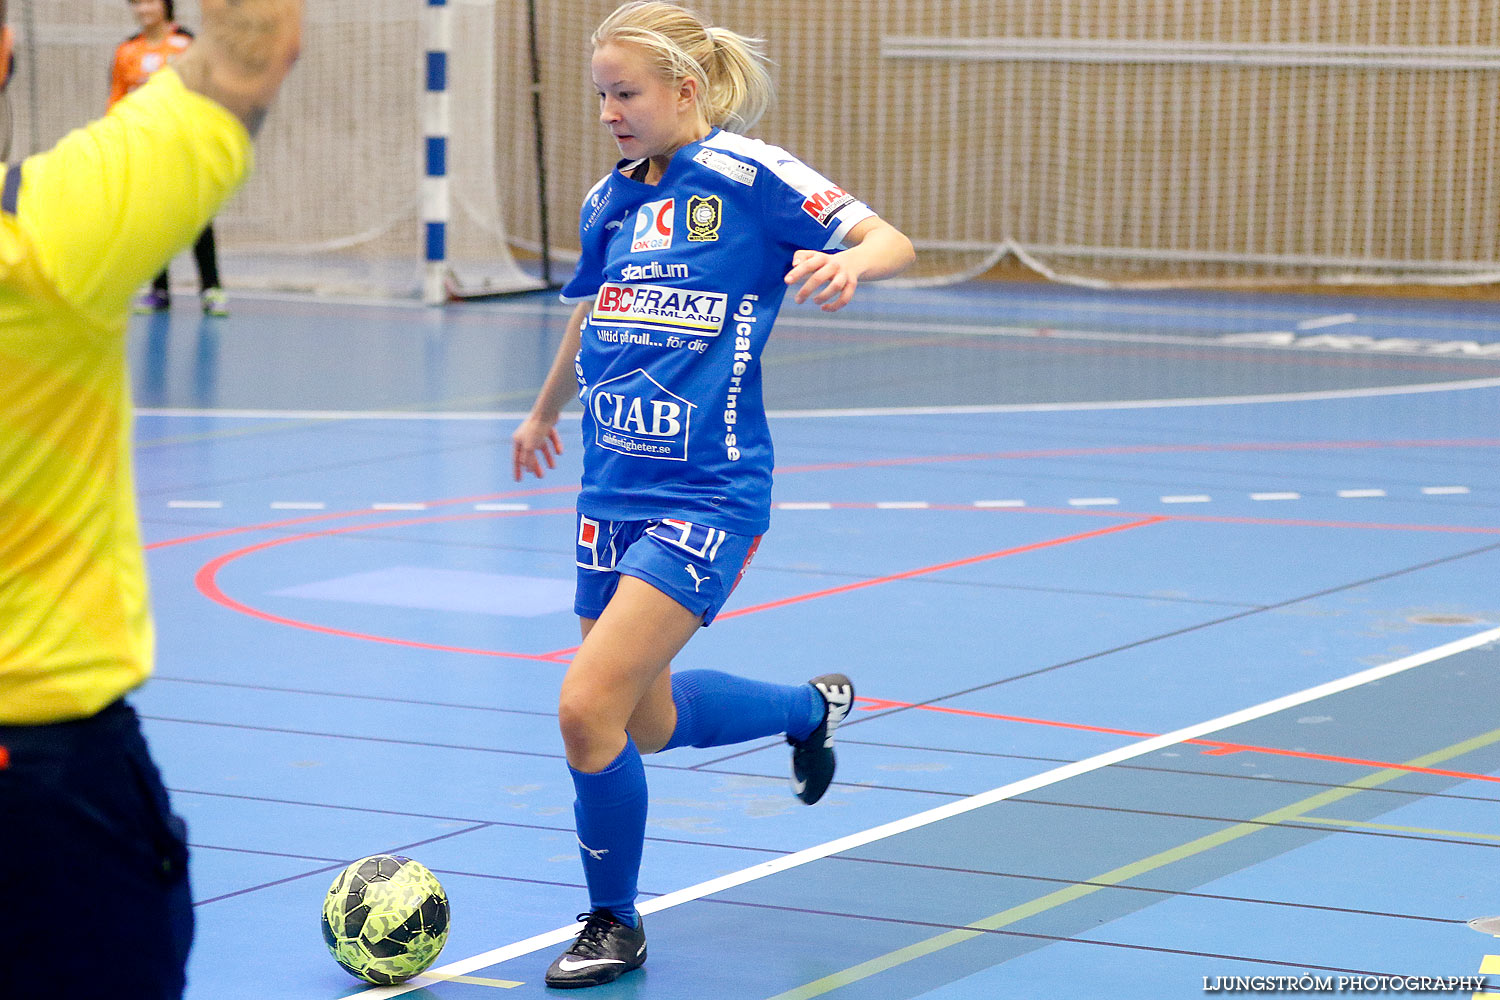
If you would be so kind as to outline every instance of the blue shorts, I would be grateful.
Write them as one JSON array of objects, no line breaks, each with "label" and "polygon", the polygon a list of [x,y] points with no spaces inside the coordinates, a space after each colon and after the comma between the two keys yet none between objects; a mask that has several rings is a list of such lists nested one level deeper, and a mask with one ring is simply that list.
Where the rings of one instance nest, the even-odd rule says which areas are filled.
[{"label": "blue shorts", "polygon": [[574,610],[582,618],[597,619],[614,594],[622,574],[642,579],[675,600],[689,611],[702,617],[704,627],[713,620],[740,580],[762,537],[739,535],[681,520],[665,518],[641,521],[594,520],[580,513],[577,518],[577,585]]}]

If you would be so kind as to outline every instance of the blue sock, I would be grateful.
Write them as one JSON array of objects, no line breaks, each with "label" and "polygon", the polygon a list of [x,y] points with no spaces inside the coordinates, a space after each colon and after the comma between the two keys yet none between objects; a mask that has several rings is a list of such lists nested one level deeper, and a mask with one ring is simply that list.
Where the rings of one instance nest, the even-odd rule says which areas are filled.
[{"label": "blue sock", "polygon": [[628,737],[622,752],[599,773],[585,773],[569,768],[575,788],[575,820],[591,910],[606,909],[631,927],[639,924],[635,903],[644,839],[648,795],[643,763],[635,745]]},{"label": "blue sock", "polygon": [[682,746],[708,747],[727,745],[763,737],[786,734],[796,739],[805,738],[822,721],[825,704],[820,694],[810,685],[781,685],[752,680],[713,670],[686,670],[672,675],[672,692],[677,711],[676,727],[664,750]]}]

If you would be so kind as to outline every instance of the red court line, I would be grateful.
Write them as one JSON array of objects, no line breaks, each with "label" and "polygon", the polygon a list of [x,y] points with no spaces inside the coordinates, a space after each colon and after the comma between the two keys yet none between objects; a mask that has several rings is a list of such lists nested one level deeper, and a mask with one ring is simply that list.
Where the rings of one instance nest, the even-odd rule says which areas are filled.
[{"label": "red court line", "polygon": [[[1500,777],[1453,770],[1430,768],[1368,759],[1200,739],[1188,739],[1183,744],[1209,747],[1205,755],[1224,756],[1240,753],[1257,753],[1383,769],[1389,769],[1463,779],[1500,783]],[[882,699],[858,697],[862,709],[869,711],[897,708],[910,708],[947,714],[1136,738],[1153,738],[1161,734],[963,709],[927,704],[919,704]]]},{"label": "red court line", "polygon": [[843,585],[735,610],[718,616],[719,621],[825,597],[1010,556],[1076,542],[1159,523],[1166,519],[1159,516],[1143,516],[1137,520],[1062,537],[1036,542],[952,561]]},{"label": "red court line", "polygon": [[435,644],[339,629],[272,614],[253,607],[227,595],[217,583],[217,574],[228,564],[247,555],[279,546],[312,539],[388,528],[445,522],[525,516],[571,514],[571,507],[541,510],[485,512],[405,519],[369,524],[360,524],[271,539],[224,554],[210,561],[200,568],[194,579],[197,589],[208,598],[227,608],[257,619],[323,634],[435,651],[461,653],[509,659],[543,660],[547,657],[528,654]]},{"label": "red court line", "polygon": [[[751,606],[718,615],[715,619],[720,621],[897,581],[908,579],[1023,553],[1076,542],[1162,522],[1165,518],[1150,516],[1130,522],[1015,547],[847,584]],[[574,646],[544,654],[549,658],[562,658],[576,652],[580,647]]]}]

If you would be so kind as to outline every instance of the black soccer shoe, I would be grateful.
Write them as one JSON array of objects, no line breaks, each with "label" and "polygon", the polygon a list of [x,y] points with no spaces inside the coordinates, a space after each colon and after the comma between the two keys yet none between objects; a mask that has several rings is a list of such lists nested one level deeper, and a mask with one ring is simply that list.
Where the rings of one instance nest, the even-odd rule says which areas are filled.
[{"label": "black soccer shoe", "polygon": [[646,942],[642,920],[633,928],[619,921],[610,911],[600,909],[577,917],[585,923],[574,944],[555,960],[545,974],[545,986],[562,989],[581,988],[605,984],[642,965],[647,957]]},{"label": "black soccer shoe", "polygon": [[842,674],[826,674],[808,681],[825,701],[824,720],[804,739],[799,741],[787,736],[787,742],[792,746],[792,789],[799,799],[810,805],[819,801],[832,781],[836,765],[833,747],[835,729],[846,719],[854,703],[854,686],[848,677]]}]

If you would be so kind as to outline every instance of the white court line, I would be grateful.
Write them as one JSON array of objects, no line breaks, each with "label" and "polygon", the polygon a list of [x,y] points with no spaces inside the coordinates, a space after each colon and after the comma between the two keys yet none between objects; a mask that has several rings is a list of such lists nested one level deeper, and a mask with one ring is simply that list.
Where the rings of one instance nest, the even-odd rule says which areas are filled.
[{"label": "white court line", "polygon": [[1296,500],[1301,498],[1300,494],[1295,492],[1259,492],[1250,494],[1250,499],[1257,501],[1281,501]]},{"label": "white court line", "polygon": [[428,505],[424,503],[392,502],[378,502],[370,504],[370,509],[377,511],[425,511]]},{"label": "white court line", "polygon": [[[1500,377],[1383,387],[1216,397],[1019,404],[983,404],[946,406],[781,410],[767,410],[767,416],[780,419],[809,418],[970,415],[1008,413],[1067,412],[1265,404],[1350,399],[1496,388],[1500,386]],[[319,410],[137,408],[139,416],[198,418],[301,420],[357,420],[522,421],[530,413],[521,411],[396,411]],[[580,419],[581,411],[567,410],[560,419]]]},{"label": "white court line", "polygon": [[1344,313],[1307,320],[1297,324],[1297,329],[1305,331],[1352,323],[1357,321],[1358,317],[1352,313]]},{"label": "white court line", "polygon": [[[957,816],[1097,770],[1336,694],[1500,640],[1500,626],[1329,682],[1165,734],[1140,741],[963,799],[806,849],[646,901],[638,907],[642,914],[654,913]],[[577,924],[571,924],[435,969],[441,975],[463,975],[569,940],[577,934]],[[399,986],[371,988],[356,995],[371,1000],[396,997],[439,981],[421,975]]]},{"label": "white court line", "polygon": [[1067,502],[1070,506],[1079,507],[1108,506],[1120,504],[1119,498],[1109,497],[1095,497],[1093,498],[1070,498]]},{"label": "white court line", "polygon": [[1421,493],[1428,495],[1461,495],[1470,493],[1470,489],[1465,486],[1432,486],[1422,488]]},{"label": "white court line", "polygon": [[989,509],[996,508],[1018,508],[1026,506],[1025,501],[1017,499],[999,499],[997,500],[985,500],[975,501],[973,506],[977,508]]},{"label": "white court line", "polygon": [[1212,497],[1205,494],[1194,494],[1192,495],[1172,495],[1160,497],[1160,502],[1165,503],[1204,503],[1211,502]]},{"label": "white court line", "polygon": [[323,510],[327,508],[327,504],[323,502],[303,501],[275,501],[270,504],[270,508],[276,510]]},{"label": "white court line", "polygon": [[224,506],[222,501],[176,500],[172,500],[167,503],[168,508],[175,509],[220,509]]},{"label": "white court line", "polygon": [[1382,489],[1346,489],[1337,491],[1337,496],[1341,498],[1355,498],[1384,497],[1388,494]]},{"label": "white court line", "polygon": [[875,504],[877,509],[895,510],[918,509],[930,509],[930,503],[926,501],[882,501]]}]

